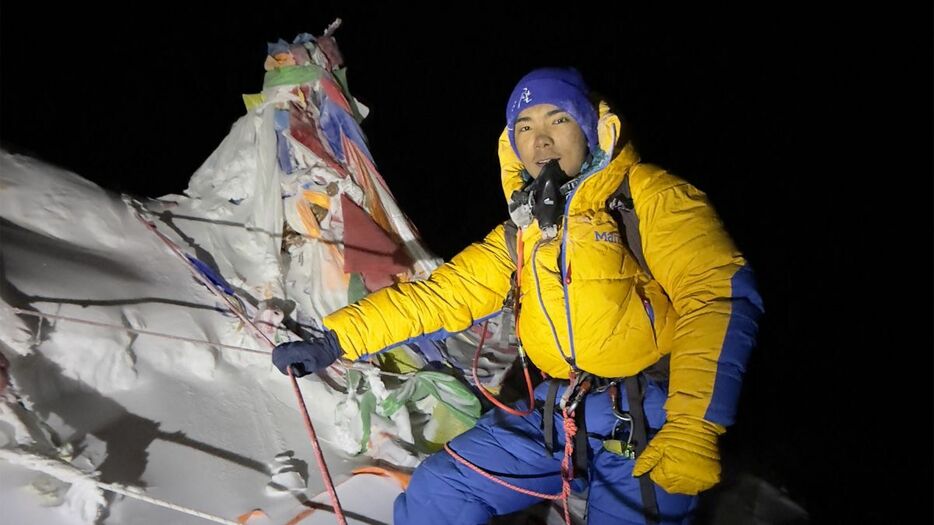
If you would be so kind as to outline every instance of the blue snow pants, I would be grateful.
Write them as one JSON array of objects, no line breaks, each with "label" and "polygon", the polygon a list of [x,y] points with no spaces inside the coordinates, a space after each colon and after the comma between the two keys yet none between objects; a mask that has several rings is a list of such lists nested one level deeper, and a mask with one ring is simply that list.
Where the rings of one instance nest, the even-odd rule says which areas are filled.
[{"label": "blue snow pants", "polygon": [[[415,470],[407,490],[398,496],[394,504],[394,523],[398,525],[485,524],[494,516],[516,512],[542,501],[492,482],[460,463],[444,450],[429,457]],[[483,415],[475,427],[453,439],[449,444],[452,450],[470,462],[514,485],[542,493],[553,494],[561,492],[560,466],[564,453],[563,417],[556,406],[554,453],[548,454],[543,440],[541,408],[521,418],[495,408]],[[612,413],[608,392],[589,394],[585,400],[584,414],[588,438],[588,477],[572,482],[572,490],[580,492],[587,488],[587,519],[589,524],[646,524],[638,478],[632,476],[634,461],[602,448],[602,439],[609,439],[617,420]],[[656,485],[655,489],[661,524],[688,523],[697,502],[697,496],[671,494]],[[651,437],[666,419],[663,405],[667,394],[659,384],[648,381],[643,403]],[[543,405],[548,386],[547,381],[535,389],[535,398]],[[620,404],[623,411],[629,411],[625,391],[621,389]],[[514,405],[520,410],[527,408],[527,401]],[[566,387],[566,383],[558,389],[558,400]],[[624,432],[616,437],[626,439]]]}]

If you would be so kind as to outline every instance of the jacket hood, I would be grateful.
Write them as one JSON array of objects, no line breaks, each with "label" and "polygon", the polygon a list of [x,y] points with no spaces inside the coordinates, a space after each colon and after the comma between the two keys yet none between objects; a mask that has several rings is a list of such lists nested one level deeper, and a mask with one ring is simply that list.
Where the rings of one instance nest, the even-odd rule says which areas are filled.
[{"label": "jacket hood", "polygon": [[[606,198],[619,186],[630,167],[640,160],[633,145],[628,141],[620,143],[622,127],[620,118],[612,112],[606,102],[602,101],[599,104],[599,117],[597,128],[600,150],[592,155],[591,166],[585,166],[573,191],[575,196],[572,200],[570,210],[593,207],[598,208],[604,206]],[[515,191],[522,189],[529,177],[510,143],[508,129],[504,129],[499,140],[498,149],[501,171],[501,183],[507,204]]]}]

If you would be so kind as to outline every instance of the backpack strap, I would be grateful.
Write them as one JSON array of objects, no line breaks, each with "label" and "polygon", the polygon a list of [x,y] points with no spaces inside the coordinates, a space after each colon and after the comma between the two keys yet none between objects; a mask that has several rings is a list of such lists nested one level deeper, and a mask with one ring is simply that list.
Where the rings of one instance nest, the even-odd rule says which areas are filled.
[{"label": "backpack strap", "polygon": [[514,221],[510,219],[504,222],[504,230],[505,240],[511,260],[515,263],[518,261],[517,240],[518,227]]},{"label": "backpack strap", "polygon": [[631,252],[641,267],[650,277],[654,277],[648,266],[643,253],[641,242],[641,236],[639,232],[639,220],[635,211],[629,183],[629,173],[627,172],[618,188],[609,198],[606,203],[606,207],[616,219]]},{"label": "backpack strap", "polygon": [[[637,375],[623,378],[623,384],[628,396],[631,421],[632,440],[634,441],[636,458],[640,457],[646,448],[648,441],[648,423],[643,407],[645,388],[644,378]],[[659,523],[659,510],[653,483],[648,475],[644,475],[639,478],[640,492],[642,497],[644,517],[647,525],[655,525]]]}]

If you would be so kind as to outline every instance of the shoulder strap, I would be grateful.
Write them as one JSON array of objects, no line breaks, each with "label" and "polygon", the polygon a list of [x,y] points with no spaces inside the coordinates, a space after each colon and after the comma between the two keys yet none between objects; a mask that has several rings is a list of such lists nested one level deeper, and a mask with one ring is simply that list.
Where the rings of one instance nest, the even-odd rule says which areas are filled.
[{"label": "shoulder strap", "polygon": [[[635,458],[640,458],[648,443],[648,424],[643,405],[645,389],[644,381],[640,375],[623,378],[623,384],[628,396],[631,420],[631,438],[635,442]],[[646,524],[655,525],[659,523],[659,509],[655,491],[651,479],[647,476],[640,476],[639,482]]]},{"label": "shoulder strap", "polygon": [[510,257],[515,264],[518,260],[517,243],[518,226],[511,219],[504,222],[504,230],[505,240]]},{"label": "shoulder strap", "polygon": [[614,214],[620,228],[630,250],[642,269],[651,277],[653,277],[644,256],[641,243],[641,236],[639,232],[639,219],[635,212],[629,182],[629,173],[627,173],[621,184],[606,202],[607,209]]}]

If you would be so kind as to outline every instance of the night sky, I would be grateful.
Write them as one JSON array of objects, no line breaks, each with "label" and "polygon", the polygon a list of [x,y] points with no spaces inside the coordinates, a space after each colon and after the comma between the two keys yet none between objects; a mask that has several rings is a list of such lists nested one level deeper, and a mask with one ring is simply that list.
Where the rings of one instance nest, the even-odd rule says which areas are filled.
[{"label": "night sky", "polygon": [[346,62],[351,93],[372,110],[362,125],[379,170],[430,248],[447,259],[507,217],[499,182],[495,143],[504,124],[505,99],[518,79],[532,67],[577,66],[594,89],[606,95],[630,125],[643,160],[664,166],[707,192],[728,229],[757,272],[767,311],[745,383],[738,421],[723,440],[726,475],[748,471],[780,487],[812,514],[815,522],[896,522],[898,516],[931,511],[932,433],[931,246],[932,44],[930,11],[903,15],[862,12],[820,14],[787,6],[677,12],[673,6],[646,13],[635,8],[466,9],[450,14],[348,6],[341,2],[302,2],[248,10],[167,8],[161,3],[104,10],[77,3],[53,10],[38,1],[0,9],[0,142],[6,150],[29,154],[71,170],[111,190],[152,197],[183,192],[191,175],[219,144],[244,109],[240,94],[261,92],[266,43],[305,32],[320,34],[336,16],[344,20],[336,36]]}]

